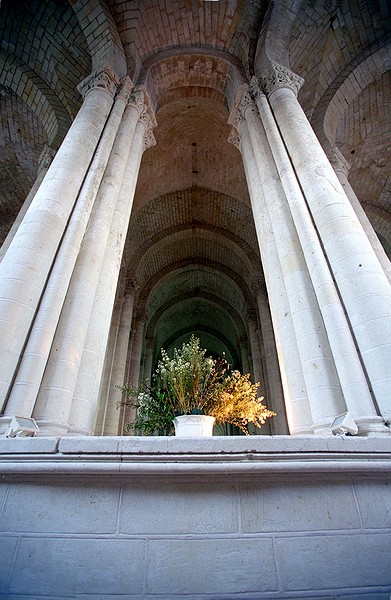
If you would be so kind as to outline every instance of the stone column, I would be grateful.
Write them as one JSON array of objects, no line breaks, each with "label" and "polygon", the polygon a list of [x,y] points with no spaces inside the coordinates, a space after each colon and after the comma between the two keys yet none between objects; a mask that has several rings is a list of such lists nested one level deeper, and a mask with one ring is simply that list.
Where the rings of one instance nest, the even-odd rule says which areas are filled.
[{"label": "stone column", "polygon": [[151,382],[151,378],[153,373],[152,368],[153,370],[153,362],[154,346],[155,346],[153,338],[149,337],[145,341],[145,358],[143,375],[143,379]]},{"label": "stone column", "polygon": [[[252,359],[254,382],[259,382],[260,384],[258,395],[259,396],[265,397],[265,380],[262,365],[262,360],[257,325],[255,315],[249,314],[248,322],[247,320]],[[268,419],[261,429],[254,426],[249,426],[249,433],[253,435],[266,435],[270,434],[269,420]]]},{"label": "stone column", "polygon": [[379,409],[385,419],[391,416],[389,393],[391,381],[391,287],[367,237],[339,181],[305,115],[292,88],[301,84],[300,78],[278,65],[273,65],[268,73],[261,79],[276,121],[293,165],[335,281],[360,353],[363,364]]},{"label": "stone column", "polygon": [[364,231],[367,236],[380,263],[390,283],[391,283],[391,263],[379,239],[360,202],[348,179],[348,175],[350,166],[339,150],[330,146],[329,148],[325,149],[326,154],[350,202]]},{"label": "stone column", "polygon": [[84,101],[78,113],[54,159],[0,265],[0,319],[3,323],[0,354],[0,361],[2,365],[0,387],[0,406],[4,406],[14,375],[52,265],[77,197],[94,154],[111,108],[118,80],[113,72],[107,69],[102,72],[88,78],[83,84],[81,88],[85,96]]},{"label": "stone column", "polygon": [[81,361],[73,399],[70,421],[71,426],[70,433],[82,433],[91,434],[96,410],[104,360],[107,344],[114,301],[118,280],[124,246],[129,223],[135,189],[143,151],[156,143],[151,130],[156,124],[144,92],[139,92],[132,97],[139,110],[140,119],[137,123],[121,189],[114,213],[101,270],[100,278],[98,283]]},{"label": "stone column", "polygon": [[[139,382],[141,362],[144,330],[145,322],[145,317],[137,314],[133,326],[133,331],[129,367],[129,383],[134,386],[138,386]],[[124,411],[123,420],[124,426],[134,420],[135,414],[135,408],[126,407]],[[124,434],[129,433],[130,432],[124,432]]]},{"label": "stone column", "polygon": [[122,303],[118,325],[115,329],[115,341],[109,365],[109,371],[107,375],[107,382],[100,399],[103,412],[100,422],[99,429],[95,429],[95,435],[122,435],[122,431],[119,426],[121,412],[118,406],[122,399],[122,392],[115,386],[126,384],[125,377],[126,367],[135,297],[137,286],[134,284],[129,286]]},{"label": "stone column", "polygon": [[270,223],[274,236],[277,241],[276,249],[283,276],[297,344],[313,420],[313,432],[318,433],[330,433],[329,427],[335,417],[346,410],[340,384],[333,360],[327,336],[297,234],[264,129],[261,123],[258,111],[249,93],[245,92],[242,101],[244,122],[240,125],[240,132],[246,126],[253,149],[260,181],[264,194],[266,209],[269,213]]},{"label": "stone column", "polygon": [[55,155],[55,151],[47,145],[45,145],[38,159],[38,169],[36,181],[34,183],[9,232],[0,249],[0,261],[1,261],[7,250],[34,197],[42,182],[46,174]]},{"label": "stone column", "polygon": [[276,412],[277,416],[269,421],[272,434],[287,434],[289,433],[285,409],[284,398],[275,340],[273,330],[273,326],[267,300],[265,295],[266,291],[261,284],[255,289],[264,351],[265,394],[265,402],[268,407]]},{"label": "stone column", "polygon": [[[240,135],[231,132],[230,141],[240,146],[249,191],[265,277],[270,301],[276,344],[281,374],[290,433],[297,434],[312,433],[312,417],[308,401],[307,392],[295,334],[282,270],[278,257],[275,238],[265,199],[264,190],[260,182],[257,164],[247,126],[239,112],[240,122]],[[234,106],[234,115],[239,106]]]},{"label": "stone column", "polygon": [[35,319],[22,358],[7,404],[5,415],[20,414],[26,416],[31,416],[45,369],[69,284],[92,208],[113,144],[122,117],[130,90],[131,82],[126,77],[121,83],[120,89],[102,135],[95,155],[80,192],[68,226],[61,244]]},{"label": "stone column", "polygon": [[255,89],[258,107],[284,190],[301,246],[325,327],[337,373],[339,377],[346,406],[356,421],[361,433],[378,432],[382,430],[381,418],[377,416],[365,374],[337,291],[308,209],[265,95]]}]

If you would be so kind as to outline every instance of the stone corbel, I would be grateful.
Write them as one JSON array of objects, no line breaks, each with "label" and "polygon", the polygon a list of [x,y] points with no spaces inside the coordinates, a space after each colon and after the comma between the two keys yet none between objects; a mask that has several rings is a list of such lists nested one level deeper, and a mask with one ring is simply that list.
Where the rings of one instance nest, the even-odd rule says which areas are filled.
[{"label": "stone corbel", "polygon": [[96,71],[90,75],[79,84],[77,88],[84,100],[88,93],[93,90],[100,89],[107,92],[114,98],[115,95],[120,82],[119,78],[110,66],[105,66],[100,71]]},{"label": "stone corbel", "polygon": [[[296,97],[304,82],[304,79],[280,64],[275,63],[270,65],[269,69],[262,75],[258,79],[258,87],[268,96],[278,89],[283,88],[287,88],[293,91]],[[255,84],[254,77],[253,79],[253,85]]]}]

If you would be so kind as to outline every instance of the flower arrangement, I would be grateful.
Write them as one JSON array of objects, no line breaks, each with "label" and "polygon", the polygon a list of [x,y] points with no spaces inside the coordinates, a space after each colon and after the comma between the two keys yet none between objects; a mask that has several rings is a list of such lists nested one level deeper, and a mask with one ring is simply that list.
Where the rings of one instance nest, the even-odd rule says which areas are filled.
[{"label": "flower arrangement", "polygon": [[175,349],[173,359],[162,348],[162,357],[153,376],[151,386],[134,387],[129,385],[119,386],[125,398],[121,405],[136,407],[137,411],[135,420],[128,427],[148,435],[160,430],[171,434],[173,418],[181,414],[203,414],[215,417],[222,424],[229,423],[238,427],[246,434],[248,433],[246,426],[251,423],[258,427],[262,426],[269,417],[275,416],[274,412],[267,409],[262,403],[263,398],[257,398],[259,383],[252,384],[249,374],[243,375],[237,370],[230,372],[230,366],[224,358],[216,360],[206,356],[206,350],[200,347],[200,340],[192,335],[190,342],[183,344],[181,349]]}]

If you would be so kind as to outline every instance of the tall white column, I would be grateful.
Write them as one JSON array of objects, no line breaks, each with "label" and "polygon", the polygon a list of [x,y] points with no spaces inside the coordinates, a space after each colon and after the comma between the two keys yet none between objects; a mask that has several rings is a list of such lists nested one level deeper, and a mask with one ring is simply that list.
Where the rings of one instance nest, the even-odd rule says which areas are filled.
[{"label": "tall white column", "polygon": [[68,133],[56,155],[0,265],[0,320],[3,324],[0,351],[0,361],[2,366],[0,378],[0,406],[4,407],[14,375],[52,265],[75,202],[92,159],[111,108],[118,80],[112,71],[106,70],[98,75],[89,77],[83,84],[82,88],[85,92],[85,99]]},{"label": "tall white column", "polygon": [[122,393],[116,386],[126,384],[125,378],[127,358],[128,353],[135,296],[137,287],[133,284],[128,290],[123,300],[118,325],[115,331],[115,341],[108,367],[107,382],[103,390],[100,398],[102,414],[98,428],[95,429],[95,435],[121,435],[120,426],[120,418],[121,412],[118,406],[122,399]]},{"label": "tall white column", "polygon": [[326,154],[344,190],[346,195],[350,201],[360,223],[372,246],[375,253],[390,283],[391,283],[391,263],[379,239],[360,202],[348,179],[348,175],[350,166],[339,150],[331,147],[325,149]]},{"label": "tall white column", "polygon": [[46,287],[21,360],[5,410],[5,417],[15,414],[26,416],[31,416],[45,369],[69,284],[92,208],[113,144],[126,104],[130,92],[131,82],[126,77],[122,82],[113,107],[107,122],[96,152],[78,197],[77,202],[62,241]]},{"label": "tall white column", "polygon": [[[277,351],[278,355],[288,421],[290,433],[297,434],[312,433],[312,417],[308,400],[306,387],[290,310],[282,271],[277,252],[276,242],[267,208],[263,187],[260,182],[257,164],[246,123],[241,120],[240,129],[240,146],[252,207],[254,219],[265,277],[269,296]],[[231,134],[229,140],[235,143],[235,136]]]},{"label": "tall white column", "polygon": [[377,415],[367,380],[358,355],[356,346],[337,291],[310,214],[268,103],[266,96],[258,91],[255,86],[258,107],[275,162],[285,193],[289,207],[302,249],[327,334],[336,370],[339,377],[346,406],[356,421],[361,433],[380,432],[385,429],[381,418]]},{"label": "tall white column", "polygon": [[[143,339],[145,322],[145,316],[136,316],[133,332],[129,366],[129,383],[134,386],[138,386],[139,382],[141,363]],[[135,409],[130,407],[125,407],[123,418],[124,426],[133,421],[135,417]],[[131,432],[124,432],[124,434],[131,434]]]},{"label": "tall white column", "polygon": [[38,159],[38,166],[37,177],[20,210],[11,228],[0,249],[0,261],[1,261],[6,252],[28,209],[47,172],[55,155],[55,151],[47,145],[45,145]]},{"label": "tall white column", "polygon": [[95,415],[112,313],[124,246],[129,223],[135,189],[143,150],[155,143],[152,132],[155,121],[145,107],[144,94],[140,92],[138,96],[140,112],[140,118],[136,127],[121,189],[115,209],[101,269],[101,273],[96,292],[75,389],[70,419],[70,433],[91,434]]},{"label": "tall white column", "polygon": [[40,389],[34,411],[34,416],[39,424],[42,432],[50,435],[67,433],[69,429],[69,416],[89,322],[111,225],[139,115],[137,107],[129,103],[123,115],[94,205],[75,266]]},{"label": "tall white column", "polygon": [[272,110],[287,149],[326,255],[351,326],[368,378],[381,413],[386,420],[391,414],[390,389],[391,381],[391,287],[367,237],[338,179],[308,121],[292,89],[291,81],[298,77],[279,66],[272,66],[270,73],[262,79]]},{"label": "tall white column", "polygon": [[264,353],[265,393],[265,404],[278,415],[274,418],[269,420],[272,434],[285,434],[289,433],[285,409],[284,394],[281,382],[281,378],[271,317],[265,294],[264,286],[261,285],[255,290],[257,301]]},{"label": "tall white column", "polygon": [[[256,320],[253,315],[249,315],[248,324],[249,339],[250,343],[252,357],[254,380],[255,382],[260,384],[258,395],[264,397],[265,397],[265,380],[262,365],[262,360]],[[261,429],[254,426],[249,426],[249,433],[253,435],[265,435],[270,434],[269,420],[268,419]],[[265,401],[265,402],[269,409],[269,404]]]},{"label": "tall white column", "polygon": [[266,209],[269,213],[270,223],[275,239],[277,240],[276,249],[283,276],[300,358],[313,420],[313,432],[318,433],[330,433],[329,427],[336,416],[346,410],[339,380],[332,356],[327,335],[297,234],[287,203],[285,195],[258,110],[247,91],[242,100],[244,121],[240,124],[240,132],[246,126],[253,149],[259,176],[265,199]]}]

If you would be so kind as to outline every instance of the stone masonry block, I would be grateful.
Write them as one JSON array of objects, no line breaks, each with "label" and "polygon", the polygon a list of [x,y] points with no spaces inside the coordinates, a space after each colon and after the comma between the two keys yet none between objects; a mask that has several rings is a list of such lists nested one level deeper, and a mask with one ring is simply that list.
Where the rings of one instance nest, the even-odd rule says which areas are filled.
[{"label": "stone masonry block", "polygon": [[223,594],[245,592],[252,592],[253,597],[260,597],[258,593],[270,590],[276,590],[277,583],[271,539],[231,539],[174,540],[151,540],[149,544],[146,592],[165,594],[170,597],[176,594]]},{"label": "stone masonry block", "polygon": [[110,533],[115,532],[119,498],[119,490],[109,484],[103,484],[98,487],[82,483],[73,482],[71,487],[67,482],[54,484],[28,484],[15,482],[11,484],[10,490],[0,520],[0,530],[14,532],[21,532],[92,533]]},{"label": "stone masonry block", "polygon": [[391,482],[378,480],[375,485],[370,481],[359,481],[355,483],[355,489],[362,521],[364,527],[369,529],[382,528],[391,528]]},{"label": "stone masonry block", "polygon": [[284,590],[310,590],[337,589],[353,587],[386,586],[391,586],[391,534],[373,533],[369,532],[365,534],[349,535],[325,535],[302,537],[283,538],[277,539],[275,543],[277,567],[280,573]]},{"label": "stone masonry block", "polygon": [[9,578],[14,554],[18,539],[15,537],[0,537],[0,559],[1,563],[0,570],[0,597],[3,597],[1,592],[7,590],[8,582]]},{"label": "stone masonry block", "polygon": [[148,482],[142,483],[134,482],[125,488],[120,519],[120,533],[137,534],[200,534],[231,533],[238,532],[237,502],[235,485],[222,483],[187,483],[183,482],[169,483]]},{"label": "stone masonry block", "polygon": [[289,486],[285,482],[260,482],[256,485],[249,483],[240,485],[242,527],[244,532],[293,531],[333,530],[359,528],[360,524],[358,513],[356,508],[352,486],[341,481],[336,481],[331,484],[318,479],[314,481],[309,479],[298,482],[290,481]]},{"label": "stone masonry block", "polygon": [[127,595],[141,593],[143,575],[140,566],[143,555],[143,542],[138,540],[98,539],[24,538],[21,542],[14,569],[13,580],[10,592],[17,594],[31,594],[35,597],[43,595],[52,598],[58,596],[72,596],[76,593],[90,593],[97,589],[100,594],[123,594]]}]

